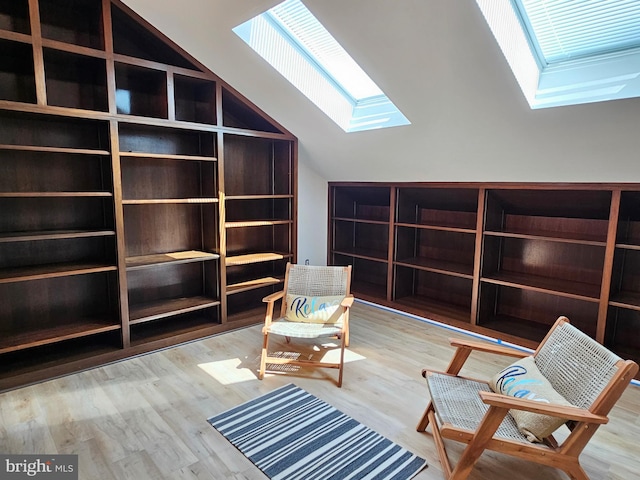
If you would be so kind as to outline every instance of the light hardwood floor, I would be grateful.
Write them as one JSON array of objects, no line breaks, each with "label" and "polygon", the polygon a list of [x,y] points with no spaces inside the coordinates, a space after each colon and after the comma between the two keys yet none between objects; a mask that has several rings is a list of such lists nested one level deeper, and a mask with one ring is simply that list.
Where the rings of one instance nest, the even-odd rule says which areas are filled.
[{"label": "light hardwood floor", "polygon": [[[352,310],[351,341],[342,389],[335,387],[336,370],[299,371],[286,374],[269,374],[262,382],[256,378],[261,342],[260,326],[251,327],[28,387],[0,394],[0,453],[71,453],[79,455],[80,479],[120,479],[262,479],[267,478],[207,423],[207,418],[286,383],[294,383],[417,454],[427,459],[429,467],[414,478],[420,480],[443,479],[433,440],[429,433],[417,433],[415,427],[428,400],[427,388],[420,374],[421,368],[445,369],[452,352],[446,339],[462,334],[357,302]],[[610,423],[600,428],[581,456],[583,465],[593,480],[611,479],[628,480],[640,477],[640,387],[630,386],[612,413]],[[491,453],[484,453],[469,479],[512,480],[566,479],[562,472]],[[462,373],[475,376],[488,376],[511,361],[507,359],[474,353]],[[459,444],[447,443],[454,462],[461,451]]]}]

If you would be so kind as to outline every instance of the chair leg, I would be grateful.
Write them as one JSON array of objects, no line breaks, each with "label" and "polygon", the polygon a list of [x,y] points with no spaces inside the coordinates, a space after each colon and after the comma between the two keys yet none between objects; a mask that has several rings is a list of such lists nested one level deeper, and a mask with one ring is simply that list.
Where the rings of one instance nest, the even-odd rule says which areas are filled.
[{"label": "chair leg", "polygon": [[579,464],[577,461],[571,468],[566,468],[565,471],[569,476],[573,480],[589,480],[589,477]]},{"label": "chair leg", "polygon": [[266,331],[263,335],[263,344],[261,356],[259,375],[259,380],[263,380],[266,368],[266,360],[268,353],[268,335],[269,335]]},{"label": "chair leg", "polygon": [[507,413],[508,409],[494,406],[490,406],[470,443],[468,444],[453,471],[450,480],[463,480],[467,478],[478,459],[484,451],[486,445],[491,439]]},{"label": "chair leg", "polygon": [[341,339],[341,343],[340,362],[338,380],[337,386],[340,388],[342,385],[343,372],[344,362],[345,349],[346,341],[346,335],[343,335]]},{"label": "chair leg", "polygon": [[423,414],[423,415],[419,423],[416,428],[416,430],[420,432],[424,432],[429,424],[429,415],[428,417],[429,412],[434,411],[434,409],[432,403],[433,402],[429,402],[429,403]]}]

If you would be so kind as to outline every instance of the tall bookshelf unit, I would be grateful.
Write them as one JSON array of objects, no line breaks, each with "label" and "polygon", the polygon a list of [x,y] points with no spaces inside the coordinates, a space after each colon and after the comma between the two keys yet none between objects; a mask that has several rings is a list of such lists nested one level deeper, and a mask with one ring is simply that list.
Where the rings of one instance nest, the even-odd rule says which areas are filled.
[{"label": "tall bookshelf unit", "polygon": [[296,226],[297,139],[117,0],[0,0],[0,362],[0,391],[261,321],[261,298],[279,288],[287,261],[296,261]]},{"label": "tall bookshelf unit", "polygon": [[536,346],[559,315],[565,315],[579,328],[623,357],[640,361],[640,184],[615,184],[399,183],[353,183],[335,182],[329,184],[329,240],[328,263],[338,265],[352,263],[354,267],[353,293],[360,298],[530,347]]}]

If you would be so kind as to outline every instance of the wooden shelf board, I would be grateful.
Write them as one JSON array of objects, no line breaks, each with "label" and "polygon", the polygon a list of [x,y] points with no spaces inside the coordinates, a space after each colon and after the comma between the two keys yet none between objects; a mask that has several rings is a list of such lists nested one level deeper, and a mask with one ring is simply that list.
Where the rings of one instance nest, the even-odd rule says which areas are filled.
[{"label": "wooden shelf board", "polygon": [[74,230],[61,230],[57,231],[45,231],[23,232],[10,232],[0,233],[0,243],[27,241],[64,239],[109,236],[115,235],[115,231],[111,230],[98,230],[94,231]]},{"label": "wooden shelf board", "polygon": [[218,198],[180,198],[178,199],[127,199],[122,201],[122,204],[127,205],[159,204],[211,204],[219,202]]},{"label": "wooden shelf board", "polygon": [[[286,133],[277,133],[254,130],[248,130],[237,128],[175,120],[119,114],[76,108],[62,107],[47,105],[32,104],[8,100],[0,100],[0,109],[11,111],[30,113],[55,115],[72,118],[81,118],[106,121],[115,120],[122,124],[136,124],[183,129],[187,130],[216,133],[220,132],[249,137],[290,141],[294,141],[295,137]],[[294,198],[290,193],[286,195],[260,195],[266,198]],[[256,198],[250,195],[246,198]],[[209,159],[214,157],[203,157]]]},{"label": "wooden shelf board", "polygon": [[293,254],[287,253],[266,252],[262,253],[255,253],[231,256],[226,258],[226,266],[232,266],[258,263],[291,258]]},{"label": "wooden shelf board", "polygon": [[535,234],[511,231],[509,232],[485,231],[484,234],[490,236],[538,240],[586,245],[601,246],[606,246],[606,239],[603,240],[601,236],[583,234],[579,237],[569,232],[547,232],[541,231]]},{"label": "wooden shelf board", "polygon": [[266,309],[264,305],[259,307],[255,307],[247,310],[236,312],[229,314],[227,319],[227,323],[233,323],[235,327],[236,324],[249,325],[264,322]]},{"label": "wooden shelf board", "polygon": [[[166,319],[155,322],[147,322],[134,325],[131,332],[131,346],[136,347],[148,343],[159,342],[165,345],[173,345],[191,339],[199,338],[216,333],[220,331],[220,324],[217,318],[197,313],[187,317],[178,319]],[[160,348],[159,344],[154,348]]]},{"label": "wooden shelf board", "polygon": [[42,38],[42,43],[44,47],[52,48],[54,49],[63,51],[101,59],[107,59],[107,54],[104,50],[67,43],[62,41],[45,38]]},{"label": "wooden shelf board", "polygon": [[26,34],[12,31],[8,30],[4,30],[0,29],[0,39],[10,40],[14,41],[18,41],[24,43],[32,43],[32,39],[31,35]]},{"label": "wooden shelf board", "polygon": [[482,278],[482,281],[495,284],[525,289],[593,302],[599,302],[600,286],[545,277],[507,272],[498,272]]},{"label": "wooden shelf board", "polygon": [[[9,100],[0,100],[0,109],[19,112],[54,115],[72,118],[81,118],[106,121],[115,120],[122,124],[138,124],[182,129],[195,131],[210,132],[222,131],[235,134],[262,138],[279,139],[290,141],[295,139],[290,135],[278,133],[252,131],[249,135],[246,130],[220,126],[150,117],[141,117],[124,114],[115,114],[99,111],[57,106],[32,104]],[[204,157],[210,160],[214,157]]]},{"label": "wooden shelf board", "polygon": [[114,195],[109,192],[0,192],[0,198],[46,198],[69,197],[111,197]]},{"label": "wooden shelf board", "polygon": [[613,306],[631,309],[640,311],[640,292],[622,291],[610,297],[609,305]]},{"label": "wooden shelf board", "polygon": [[290,194],[257,194],[255,195],[229,195],[225,197],[227,201],[240,200],[250,200],[271,199],[290,199],[294,196]]},{"label": "wooden shelf board", "polygon": [[130,324],[133,325],[171,316],[186,313],[219,305],[219,301],[212,298],[201,296],[192,297],[166,300],[137,305],[130,305]]},{"label": "wooden shelf board", "polygon": [[111,265],[88,263],[65,263],[63,264],[39,265],[38,266],[4,269],[0,270],[0,283],[9,283],[67,276],[104,272],[117,270],[117,266]]},{"label": "wooden shelf board", "polygon": [[372,220],[364,218],[358,218],[338,217],[334,217],[333,220],[336,221],[341,221],[357,223],[373,224],[388,225],[389,225],[389,222],[387,221],[376,220]]},{"label": "wooden shelf board", "polygon": [[422,312],[422,316],[429,318],[430,315],[438,317],[444,317],[467,323],[470,323],[470,308],[444,302],[426,297],[416,296],[408,296],[394,299],[396,304],[408,307],[413,310],[418,310]]},{"label": "wooden shelf board", "polygon": [[121,325],[97,320],[88,319],[84,320],[79,320],[72,323],[60,323],[53,327],[49,327],[41,328],[36,331],[27,330],[14,335],[6,334],[0,335],[0,354],[21,350],[62,341],[120,329]]},{"label": "wooden shelf board", "polygon": [[294,222],[291,220],[252,220],[248,221],[241,221],[225,222],[225,228],[232,228],[255,227],[263,226],[282,225],[291,224]]},{"label": "wooden shelf board", "polygon": [[359,248],[342,248],[333,250],[332,253],[342,255],[355,257],[381,262],[387,262],[387,252],[383,251],[367,249]]},{"label": "wooden shelf board", "polygon": [[0,377],[0,391],[7,390],[46,380],[118,360],[133,355],[129,349],[123,349],[116,340],[110,345],[106,344],[96,345],[88,341],[84,348],[60,351],[56,348],[57,353],[51,352],[44,356],[32,356],[21,361],[8,363],[9,375]]},{"label": "wooden shelf board", "polygon": [[442,274],[455,276],[463,278],[472,279],[473,277],[473,265],[467,265],[458,263],[419,257],[412,257],[414,258],[399,259],[394,263],[397,265],[429,271]]},{"label": "wooden shelf board", "polygon": [[187,263],[214,260],[219,258],[219,254],[192,250],[190,251],[184,251],[128,257],[126,259],[126,266],[127,270],[131,270],[169,264]]},{"label": "wooden shelf board", "polygon": [[37,152],[60,153],[91,155],[98,155],[109,156],[110,152],[106,150],[94,149],[81,149],[77,148],[55,147],[42,146],[16,145],[0,144],[0,150],[5,150],[28,151]]},{"label": "wooden shelf board", "polygon": [[227,289],[226,291],[227,295],[230,295],[247,291],[259,288],[266,286],[278,284],[284,282],[284,277],[276,277],[269,276],[265,277],[259,278],[236,283],[227,285]]},{"label": "wooden shelf board", "polygon": [[180,160],[203,161],[209,161],[213,162],[218,161],[216,157],[193,155],[164,154],[158,153],[135,152],[120,152],[120,157],[125,158],[140,158],[159,159]]},{"label": "wooden shelf board", "polygon": [[630,244],[623,243],[619,243],[615,245],[617,249],[618,248],[628,250],[640,250],[640,245]]},{"label": "wooden shelf board", "polygon": [[460,233],[471,234],[475,234],[476,230],[474,229],[456,226],[454,225],[435,225],[419,224],[398,222],[394,225],[401,227],[417,228],[421,229],[443,231]]}]

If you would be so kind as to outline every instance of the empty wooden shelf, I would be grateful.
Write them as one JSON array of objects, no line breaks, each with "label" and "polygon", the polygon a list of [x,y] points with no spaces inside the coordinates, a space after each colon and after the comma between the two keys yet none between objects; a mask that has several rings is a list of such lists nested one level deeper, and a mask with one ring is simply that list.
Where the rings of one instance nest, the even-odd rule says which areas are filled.
[{"label": "empty wooden shelf", "polygon": [[297,139],[219,78],[156,31],[119,0],[0,0],[0,299],[0,390],[6,389],[262,321],[262,297],[280,288],[286,262],[296,260],[296,225]]},{"label": "empty wooden shelf", "polygon": [[166,72],[116,62],[116,100],[117,112],[121,114],[162,118],[168,118],[168,104]]},{"label": "empty wooden shelf", "polygon": [[215,95],[216,89],[214,81],[184,76],[186,75],[174,75],[173,79],[175,91],[175,116],[176,120],[208,124],[216,124],[216,110]]},{"label": "empty wooden shelf", "polygon": [[211,253],[196,251],[183,251],[181,252],[175,252],[159,254],[155,254],[130,257],[126,258],[127,269],[131,270],[139,268],[144,268],[167,264],[184,263],[196,262],[219,259],[219,255]]},{"label": "empty wooden shelf", "polygon": [[32,331],[24,330],[16,335],[3,337],[0,341],[0,354],[21,350],[64,341],[75,338],[79,338],[119,329],[120,325],[113,323],[88,319],[83,319],[73,322],[65,321],[68,323],[61,322],[48,328],[44,328],[40,327]]},{"label": "empty wooden shelf", "polygon": [[0,49],[3,53],[3,60],[0,64],[0,100],[5,100],[28,103],[36,103],[36,96],[35,77],[33,59],[33,51],[29,44],[7,40],[0,39]]},{"label": "empty wooden shelf", "polygon": [[86,263],[68,263],[64,264],[44,265],[16,268],[8,268],[0,270],[0,283],[8,283],[33,280],[75,275],[82,275],[92,273],[96,273],[116,270],[116,266],[112,265]]},{"label": "empty wooden shelf", "polygon": [[533,347],[541,340],[558,316],[565,315],[584,332],[626,357],[639,359],[640,292],[640,185],[608,184],[400,183],[360,183],[332,182],[329,193],[329,231],[328,264],[354,265],[353,291],[363,298],[499,338]]},{"label": "empty wooden shelf", "polygon": [[106,60],[46,48],[44,51],[45,75],[47,91],[47,101],[48,105],[99,111],[108,111]]},{"label": "empty wooden shelf", "polygon": [[55,0],[38,0],[42,37],[70,44],[104,50],[104,42],[102,20],[102,9],[101,2],[88,2],[81,0],[69,0],[62,2]]},{"label": "empty wooden shelf", "polygon": [[167,317],[200,310],[211,307],[215,307],[221,303],[217,300],[201,296],[196,297],[180,298],[153,302],[132,306],[130,314],[130,324],[142,323]]},{"label": "empty wooden shelf", "polygon": [[271,277],[254,278],[244,281],[227,285],[227,294],[231,294],[238,293],[266,286],[273,285],[280,283],[284,281],[283,277]]},{"label": "empty wooden shelf", "polygon": [[17,242],[26,241],[63,239],[80,238],[90,237],[111,236],[115,236],[115,231],[111,230],[89,230],[85,231],[81,230],[54,230],[52,231],[20,232],[8,232],[0,233],[0,243]]},{"label": "empty wooden shelf", "polygon": [[269,252],[262,252],[260,253],[252,253],[227,257],[226,262],[226,266],[233,266],[249,264],[253,263],[270,262],[270,261],[279,260],[290,257],[290,255],[285,253]]}]

